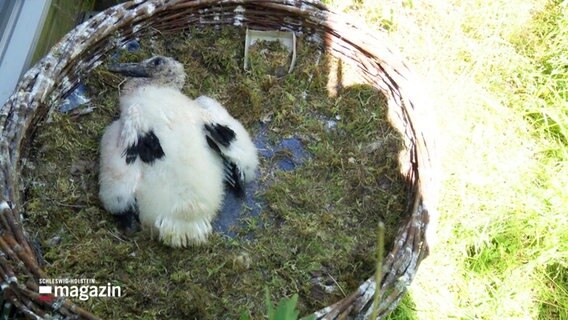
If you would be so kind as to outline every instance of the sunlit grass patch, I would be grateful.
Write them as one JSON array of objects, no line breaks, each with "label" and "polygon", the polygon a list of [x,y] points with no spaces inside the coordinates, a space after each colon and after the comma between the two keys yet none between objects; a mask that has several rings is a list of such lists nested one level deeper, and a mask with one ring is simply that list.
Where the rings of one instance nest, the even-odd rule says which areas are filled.
[{"label": "sunlit grass patch", "polygon": [[399,48],[412,67],[424,80],[424,88],[431,98],[431,112],[439,129],[439,134],[436,138],[443,171],[444,187],[439,205],[441,214],[437,236],[437,246],[421,266],[410,292],[413,304],[405,300],[393,316],[426,319],[457,318],[471,319],[478,318],[491,319],[520,318],[562,319],[567,317],[566,278],[568,227],[566,220],[568,173],[567,119],[568,37],[568,10],[566,1],[495,1],[490,3],[481,1],[401,1],[383,2],[361,1],[327,1],[335,7],[352,15],[364,18],[371,27],[388,32],[391,42]]}]

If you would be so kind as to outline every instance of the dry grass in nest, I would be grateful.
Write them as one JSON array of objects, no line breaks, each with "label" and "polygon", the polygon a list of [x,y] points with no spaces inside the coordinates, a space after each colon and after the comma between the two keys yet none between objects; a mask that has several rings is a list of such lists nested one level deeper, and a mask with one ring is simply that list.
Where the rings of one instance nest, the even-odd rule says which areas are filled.
[{"label": "dry grass in nest", "polygon": [[[251,197],[254,207],[244,208],[241,216],[227,232],[213,234],[206,245],[184,249],[171,249],[160,244],[143,232],[127,238],[118,231],[111,215],[103,210],[98,198],[97,172],[98,146],[103,129],[118,115],[118,85],[121,80],[101,66],[85,78],[95,112],[78,117],[54,112],[52,122],[42,124],[33,142],[25,173],[27,223],[43,251],[49,276],[56,278],[93,278],[124,287],[124,296],[119,299],[91,299],[85,303],[94,313],[104,318],[209,318],[236,317],[244,311],[259,319],[264,311],[264,289],[268,288],[274,300],[299,292],[301,314],[319,309],[344,297],[374,273],[375,231],[380,220],[387,224],[387,248],[391,244],[406,208],[405,183],[399,172],[397,156],[402,147],[401,138],[386,119],[385,99],[375,88],[362,84],[347,84],[352,72],[305,38],[299,38],[296,69],[290,74],[280,72],[289,54],[279,45],[262,43],[251,51],[251,72],[242,71],[244,30],[226,27],[220,29],[197,29],[172,37],[159,34],[140,39],[141,49],[135,52],[120,51],[119,61],[137,61],[155,54],[174,56],[185,65],[188,79],[184,92],[192,98],[205,94],[218,99],[248,128],[264,148],[273,149],[270,155],[262,150],[259,187]],[[299,143],[302,156],[298,157],[294,148],[279,148],[284,140]],[[282,160],[293,166],[291,170],[281,170]]]}]

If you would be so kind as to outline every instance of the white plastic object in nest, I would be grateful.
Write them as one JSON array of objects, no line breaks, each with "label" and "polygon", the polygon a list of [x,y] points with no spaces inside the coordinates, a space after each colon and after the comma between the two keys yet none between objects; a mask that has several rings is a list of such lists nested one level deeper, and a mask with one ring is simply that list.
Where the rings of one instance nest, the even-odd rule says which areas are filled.
[{"label": "white plastic object in nest", "polygon": [[248,54],[250,46],[254,45],[258,41],[278,41],[284,46],[285,46],[292,55],[289,68],[288,73],[292,72],[295,65],[296,59],[296,37],[294,32],[290,31],[269,31],[249,29],[247,27],[246,34],[245,42],[244,63],[244,69],[248,71],[249,63],[249,58]]}]

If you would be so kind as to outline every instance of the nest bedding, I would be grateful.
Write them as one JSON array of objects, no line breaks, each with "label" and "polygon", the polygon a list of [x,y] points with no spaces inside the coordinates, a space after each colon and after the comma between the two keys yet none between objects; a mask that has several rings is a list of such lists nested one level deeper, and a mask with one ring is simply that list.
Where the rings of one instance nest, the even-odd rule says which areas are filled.
[{"label": "nest bedding", "polygon": [[29,229],[41,245],[49,275],[53,277],[92,278],[122,286],[125,294],[121,299],[91,299],[84,304],[102,318],[133,317],[210,318],[235,317],[245,312],[258,319],[264,311],[264,290],[268,289],[273,301],[296,293],[300,295],[299,308],[302,314],[322,308],[346,296],[374,273],[375,232],[379,221],[386,221],[388,250],[407,209],[406,183],[398,167],[398,156],[402,149],[401,135],[387,121],[385,99],[375,88],[355,81],[355,72],[303,36],[299,40],[296,67],[291,74],[282,73],[282,65],[287,57],[283,48],[273,44],[251,50],[251,70],[242,70],[244,29],[225,27],[216,29],[195,28],[174,37],[158,33],[139,39],[140,49],[132,52],[122,49],[105,61],[138,61],[156,54],[172,56],[184,64],[189,78],[183,92],[193,98],[205,94],[218,99],[251,133],[260,151],[261,168],[257,182],[249,186],[247,199],[220,213],[221,220],[229,210],[237,213],[211,236],[207,244],[186,249],[171,249],[160,244],[145,231],[128,238],[117,229],[111,215],[103,210],[97,198],[97,170],[98,144],[103,130],[118,114],[118,88],[123,79],[105,70],[104,64],[84,78],[94,112],[51,113],[51,119],[38,128],[25,164],[25,203],[27,225],[43,227]]}]

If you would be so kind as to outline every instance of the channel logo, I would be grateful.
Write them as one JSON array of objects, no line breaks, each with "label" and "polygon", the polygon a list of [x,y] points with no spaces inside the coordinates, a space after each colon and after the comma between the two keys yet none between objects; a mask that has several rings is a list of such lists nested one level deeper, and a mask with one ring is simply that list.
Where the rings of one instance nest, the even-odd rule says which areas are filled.
[{"label": "channel logo", "polygon": [[122,288],[119,286],[115,286],[108,283],[105,285],[91,285],[95,281],[69,281],[65,279],[67,281],[61,281],[61,279],[53,280],[49,281],[45,279],[40,279],[40,286],[38,287],[39,299],[42,301],[50,302],[60,297],[71,298],[76,298],[82,301],[86,301],[94,297],[98,298],[121,297],[122,295]]}]

